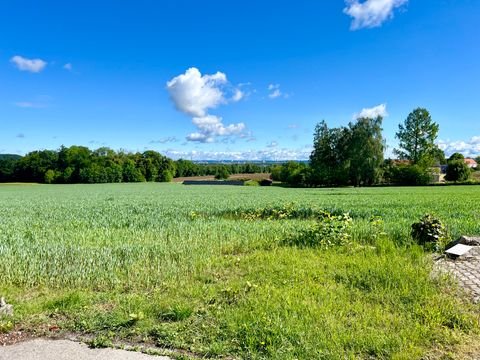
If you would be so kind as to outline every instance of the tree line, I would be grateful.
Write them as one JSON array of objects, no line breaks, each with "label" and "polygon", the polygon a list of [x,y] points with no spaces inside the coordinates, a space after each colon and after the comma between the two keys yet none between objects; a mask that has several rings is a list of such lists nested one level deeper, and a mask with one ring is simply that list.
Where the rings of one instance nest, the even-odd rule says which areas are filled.
[{"label": "tree line", "polygon": [[273,179],[295,186],[370,186],[380,184],[411,185],[425,185],[431,181],[435,169],[439,170],[439,165],[446,165],[446,181],[467,181],[472,173],[465,163],[463,155],[456,153],[446,160],[444,152],[435,144],[440,126],[433,121],[429,112],[423,108],[417,108],[411,112],[403,123],[399,125],[396,137],[400,143],[394,152],[398,159],[384,159],[386,144],[382,132],[382,117],[371,118],[363,117],[345,126],[330,128],[324,120],[318,123],[314,131],[313,148],[308,164],[292,161],[282,165],[236,164],[200,164],[187,160],[172,160],[155,151],[150,150],[140,153],[117,151],[104,147],[94,150],[81,146],[62,147],[57,150],[47,150],[33,151],[22,157],[17,155],[0,155],[0,182],[83,183],[141,182],[146,181],[169,182],[174,177],[186,177],[212,175],[219,179],[228,178],[229,174],[252,173],[270,173]]},{"label": "tree line", "polygon": [[410,113],[405,121],[399,125],[396,137],[399,142],[398,148],[393,150],[398,159],[384,159],[386,144],[382,134],[382,117],[370,118],[360,118],[344,127],[330,128],[324,120],[315,127],[313,148],[308,165],[291,162],[272,168],[272,178],[289,184],[293,186],[368,186],[380,184],[409,185],[425,185],[431,182],[435,171],[440,171],[440,165],[447,164],[446,180],[453,181],[464,181],[469,179],[471,171],[463,160],[463,155],[460,160],[456,154],[447,160],[444,153],[435,143],[438,135],[439,125],[433,121],[429,112],[423,108],[417,108]]},{"label": "tree line", "polygon": [[107,183],[130,182],[169,182],[175,177],[183,177],[213,175],[222,178],[231,174],[268,172],[270,167],[253,164],[197,164],[191,161],[182,159],[175,161],[155,151],[149,150],[142,153],[118,152],[106,147],[93,150],[83,146],[74,146],[66,147],[62,146],[59,150],[41,150],[31,152],[22,157],[17,155],[0,155],[0,182],[28,182],[69,184],[74,183]]}]

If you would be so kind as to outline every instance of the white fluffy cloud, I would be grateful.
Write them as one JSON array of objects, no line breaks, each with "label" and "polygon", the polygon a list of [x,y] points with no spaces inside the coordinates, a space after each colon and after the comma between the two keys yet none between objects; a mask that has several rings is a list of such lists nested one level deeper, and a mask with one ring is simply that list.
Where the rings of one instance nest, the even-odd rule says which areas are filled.
[{"label": "white fluffy cloud", "polygon": [[212,75],[202,75],[197,68],[190,68],[185,73],[178,76],[167,82],[167,88],[171,98],[178,110],[192,116],[201,117],[206,115],[208,109],[215,108],[222,103],[226,102],[221,86],[227,82],[226,74],[219,72]]},{"label": "white fluffy cloud", "polygon": [[42,71],[46,66],[47,64],[48,63],[40,59],[28,59],[18,55],[14,56],[9,60],[21,71],[26,71],[34,73],[38,73]]},{"label": "white fluffy cloud", "polygon": [[194,117],[192,121],[199,131],[188,135],[187,140],[191,141],[195,141],[205,143],[209,143],[213,142],[217,136],[223,136],[240,135],[244,131],[246,127],[244,123],[232,124],[225,126],[222,122],[222,118],[214,115],[207,115],[203,117]]},{"label": "white fluffy cloud", "polygon": [[372,118],[374,119],[380,116],[380,117],[384,118],[388,116],[387,108],[387,104],[380,104],[380,105],[370,108],[366,108],[362,109],[362,111],[357,114],[354,114],[353,118],[355,119],[362,118]]},{"label": "white fluffy cloud", "polygon": [[449,156],[456,152],[461,153],[465,156],[469,157],[473,157],[480,156],[480,136],[474,136],[468,141],[453,141],[445,140],[447,141],[439,140],[436,144],[444,151],[447,156]]},{"label": "white fluffy cloud", "polygon": [[65,65],[64,63],[63,69],[70,71],[72,71],[73,67],[74,66],[70,63],[66,63]]},{"label": "white fluffy cloud", "polygon": [[380,26],[387,20],[393,17],[395,9],[400,7],[408,3],[408,0],[368,0],[361,2],[358,0],[346,0],[347,7],[344,9],[344,13],[352,17],[351,29],[355,30],[363,28],[371,28]]},{"label": "white fluffy cloud", "polygon": [[167,82],[167,89],[176,108],[180,111],[192,117],[192,123],[197,127],[197,132],[192,133],[187,136],[187,140],[196,142],[209,143],[214,142],[217,136],[226,137],[234,135],[241,135],[247,126],[243,123],[224,125],[221,117],[209,114],[208,111],[217,107],[230,101],[236,102],[241,100],[245,94],[238,88],[233,90],[233,94],[227,101],[228,85],[228,81],[226,76],[223,72],[218,72],[212,75],[202,75],[200,71],[196,68],[190,68],[183,74],[177,76]]}]

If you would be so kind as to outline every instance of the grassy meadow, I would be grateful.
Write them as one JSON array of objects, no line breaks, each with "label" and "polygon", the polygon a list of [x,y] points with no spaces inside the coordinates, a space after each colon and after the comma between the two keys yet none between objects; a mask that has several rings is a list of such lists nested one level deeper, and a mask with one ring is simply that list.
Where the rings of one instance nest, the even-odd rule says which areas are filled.
[{"label": "grassy meadow", "polygon": [[[245,359],[372,359],[462,358],[462,349],[470,343],[480,343],[479,306],[470,304],[449,279],[431,277],[432,256],[410,242],[410,225],[425,213],[433,213],[445,223],[452,238],[465,234],[480,234],[480,188],[474,186],[399,188],[292,189],[277,187],[184,186],[180,184],[142,184],[78,185],[0,185],[0,292],[15,308],[14,319],[0,319],[0,331],[23,329],[43,335],[60,332],[73,332],[90,336],[92,346],[108,345],[119,340],[156,346],[179,357],[222,357]],[[349,213],[352,219],[349,245],[325,248],[292,246],[287,240],[315,222],[308,214],[320,209],[335,213]],[[258,209],[295,209],[286,216],[266,217],[245,217]]]}]

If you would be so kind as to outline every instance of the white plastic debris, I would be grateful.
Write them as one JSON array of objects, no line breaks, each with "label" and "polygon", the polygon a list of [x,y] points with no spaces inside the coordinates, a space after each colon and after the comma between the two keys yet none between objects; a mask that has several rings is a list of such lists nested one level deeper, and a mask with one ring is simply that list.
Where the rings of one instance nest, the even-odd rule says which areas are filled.
[{"label": "white plastic debris", "polygon": [[462,244],[458,244],[454,246],[445,251],[448,255],[452,255],[456,257],[462,256],[463,255],[470,251],[472,248],[473,247],[466,245]]}]

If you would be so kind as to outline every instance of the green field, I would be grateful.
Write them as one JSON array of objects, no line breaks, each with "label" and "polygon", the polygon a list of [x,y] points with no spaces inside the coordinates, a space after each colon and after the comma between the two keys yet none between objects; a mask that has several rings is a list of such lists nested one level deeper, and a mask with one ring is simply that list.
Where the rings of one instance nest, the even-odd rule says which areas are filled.
[{"label": "green field", "polygon": [[[433,213],[445,222],[452,238],[462,234],[480,234],[480,187],[454,187],[339,189],[290,189],[278,187],[209,187],[153,184],[0,186],[0,294],[16,307],[14,320],[0,319],[0,332],[18,328],[49,336],[51,328],[94,336],[91,344],[99,346],[122,340],[147,344],[188,356],[254,359],[434,358],[443,356],[462,357],[461,349],[471,343],[479,343],[479,306],[470,305],[450,280],[431,277],[432,256],[410,242],[410,225],[425,213]],[[296,233],[314,224],[315,220],[301,216],[321,209],[337,214],[348,212],[353,220],[348,246],[324,248],[292,246],[289,241]],[[291,208],[293,216],[247,217],[259,209]]]}]

